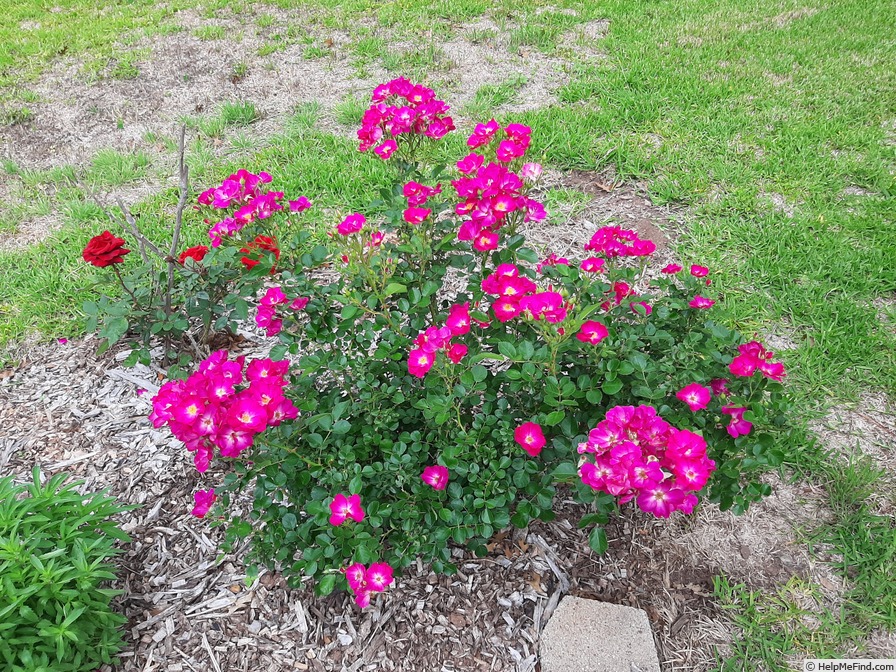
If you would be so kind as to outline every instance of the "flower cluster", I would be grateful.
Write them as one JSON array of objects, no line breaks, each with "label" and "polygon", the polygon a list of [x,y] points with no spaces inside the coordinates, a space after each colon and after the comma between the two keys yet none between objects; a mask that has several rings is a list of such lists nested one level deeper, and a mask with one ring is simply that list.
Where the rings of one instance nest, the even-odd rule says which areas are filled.
[{"label": "flower cluster", "polygon": [[286,306],[293,311],[303,310],[309,302],[309,298],[301,297],[291,300],[286,297],[280,286],[269,288],[260,301],[255,318],[256,323],[258,327],[266,329],[266,336],[271,337],[276,336],[282,330],[283,320],[282,315],[277,313],[280,306]]},{"label": "flower cluster", "polygon": [[523,310],[521,300],[537,292],[537,287],[532,280],[520,274],[520,270],[516,265],[507,263],[498,266],[495,271],[482,280],[481,286],[484,293],[495,295],[498,297],[491,305],[492,310],[499,321],[506,322],[520,314]]},{"label": "flower cluster", "polygon": [[393,581],[393,568],[386,563],[373,563],[368,567],[360,563],[355,563],[345,569],[346,578],[350,588],[355,594],[355,602],[361,609],[365,608],[370,604],[371,594],[375,592],[383,592]]},{"label": "flower cluster", "polygon": [[287,383],[288,362],[275,362],[268,359],[261,359],[250,361],[245,370],[248,385],[240,391],[236,388],[244,383],[244,359],[229,362],[226,350],[215,352],[200,364],[198,371],[185,380],[166,381],[152,401],[153,407],[150,419],[156,429],[167,423],[176,438],[184,442],[188,450],[195,453],[194,462],[198,472],[206,471],[217,447],[223,457],[236,457],[252,445],[255,435],[288,419],[297,418],[298,411],[292,402],[284,396],[283,390]]},{"label": "flower cluster", "polygon": [[457,166],[461,173],[469,176],[453,180],[452,184],[461,200],[454,208],[457,215],[470,217],[459,226],[457,238],[462,241],[471,242],[474,249],[481,252],[496,250],[500,239],[497,232],[510,218],[518,224],[522,214],[522,221],[541,221],[547,216],[543,204],[525,195],[523,180],[505,166],[492,162],[484,166],[484,157],[474,153],[459,161]]},{"label": "flower cluster", "polygon": [[[265,252],[271,252],[278,261],[280,257],[280,251],[276,239],[262,235],[258,235],[254,240],[250,242],[244,247],[240,248],[240,252],[247,256],[241,257],[241,262],[247,270],[253,269],[261,260]],[[272,275],[276,270],[276,262],[272,267],[270,271]]]},{"label": "flower cluster", "polygon": [[262,171],[258,174],[254,174],[244,169],[240,169],[234,174],[225,179],[220,186],[211,188],[203,192],[198,199],[199,204],[210,206],[217,209],[225,209],[235,205],[244,205],[261,195],[261,185],[272,182],[272,178],[269,173]]},{"label": "flower cluster", "polygon": [[415,84],[402,77],[375,87],[372,97],[373,104],[365,112],[357,135],[360,141],[359,150],[363,152],[373,148],[375,153],[385,161],[399,148],[395,139],[404,134],[415,134],[439,140],[455,128],[452,118],[448,116],[449,106],[443,101],[436,99],[434,91],[424,86]]},{"label": "flower cluster", "polygon": [[729,367],[731,374],[742,377],[750,377],[758,370],[767,378],[780,382],[785,375],[784,363],[772,361],[773,352],[766,350],[763,345],[755,341],[740,345],[738,349],[740,354],[734,358]]},{"label": "flower cluster", "polygon": [[[499,142],[496,151],[496,158],[503,163],[509,163],[515,159],[523,157],[531,144],[531,128],[521,124],[513,123],[507,125],[504,129],[506,137]],[[484,124],[480,123],[475,127],[474,131],[468,139],[467,143],[470,148],[475,149],[489,145],[497,136],[502,127],[492,118],[490,121]],[[540,173],[538,164],[526,164],[530,166],[526,171],[528,175],[536,179]]]},{"label": "flower cluster", "polygon": [[82,258],[88,263],[100,268],[123,262],[123,257],[131,251],[124,248],[126,241],[113,235],[108,231],[103,231],[100,235],[92,237],[82,252]]},{"label": "flower cluster", "polygon": [[614,495],[621,504],[635,499],[641,509],[660,517],[667,517],[677,510],[690,513],[698,501],[695,493],[703,488],[715,467],[715,462],[707,457],[705,440],[699,435],[687,430],[677,430],[657,415],[655,407],[637,406],[618,406],[608,411],[605,418],[591,431],[587,442],[579,444],[578,453],[594,454],[594,462],[586,461],[580,466],[580,475],[583,482],[593,488]]},{"label": "flower cluster", "polygon": [[613,226],[599,228],[585,246],[585,251],[592,251],[607,258],[622,257],[638,257],[651,255],[657,247],[653,241],[639,238],[635,231]]},{"label": "flower cluster", "polygon": [[[221,245],[223,237],[232,237],[253,221],[267,219],[276,212],[284,209],[283,201],[284,193],[277,191],[263,191],[263,185],[272,182],[272,176],[264,171],[254,174],[244,169],[240,169],[223,181],[220,186],[208,189],[199,196],[198,203],[217,209],[237,208],[232,215],[224,218],[211,226],[209,233],[213,248]],[[290,212],[301,212],[311,207],[311,201],[302,195],[296,200],[288,202]]]},{"label": "flower cluster", "polygon": [[470,331],[471,325],[471,319],[469,313],[469,303],[452,305],[444,327],[432,326],[420,333],[414,342],[415,348],[409,353],[408,367],[409,373],[417,377],[423,377],[433,367],[438,351],[443,350],[450,361],[456,364],[461,361],[468,351],[468,347],[463,344],[450,342],[453,337],[464,335]]},{"label": "flower cluster", "polygon": [[410,181],[403,185],[403,195],[406,197],[409,207],[403,211],[403,217],[406,222],[412,225],[418,225],[427,219],[433,211],[431,209],[422,207],[427,202],[430,197],[441,193],[441,184],[438,184],[434,187],[430,187],[414,181]]}]

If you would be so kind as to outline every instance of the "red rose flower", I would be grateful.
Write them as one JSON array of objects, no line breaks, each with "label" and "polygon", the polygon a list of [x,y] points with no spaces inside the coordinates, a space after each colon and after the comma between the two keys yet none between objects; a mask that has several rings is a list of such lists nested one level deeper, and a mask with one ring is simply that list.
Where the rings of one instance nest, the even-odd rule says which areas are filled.
[{"label": "red rose flower", "polygon": [[187,258],[191,258],[197,262],[201,262],[208,251],[208,246],[199,245],[187,249],[182,252],[179,257],[179,263],[184,264]]},{"label": "red rose flower", "polygon": [[[264,250],[272,252],[277,260],[280,258],[280,251],[276,244],[276,240],[270,237],[260,235],[247,245],[239,250],[248,256],[241,257],[241,261],[248,271],[258,264],[261,258],[260,251]],[[271,270],[272,275],[275,272],[276,264]]]},{"label": "red rose flower", "polygon": [[85,261],[95,266],[100,268],[123,262],[123,257],[131,251],[124,248],[126,241],[113,235],[108,231],[104,231],[103,233],[92,238],[82,252],[82,256]]}]

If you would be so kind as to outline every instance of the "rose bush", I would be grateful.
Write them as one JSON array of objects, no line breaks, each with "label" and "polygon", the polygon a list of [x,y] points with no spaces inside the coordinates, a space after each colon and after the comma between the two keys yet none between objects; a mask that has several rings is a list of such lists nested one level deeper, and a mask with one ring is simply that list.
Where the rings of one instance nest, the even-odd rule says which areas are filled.
[{"label": "rose bush", "polygon": [[[266,173],[254,174],[241,170],[226,179],[220,187],[206,191],[199,198],[200,205],[209,206],[210,216],[216,209],[234,206],[234,215],[216,223],[208,232],[209,245],[196,245],[177,252],[178,239],[175,233],[173,252],[167,253],[136,231],[142,261],[122,270],[126,241],[106,231],[90,240],[83,251],[83,260],[99,268],[113,267],[114,275],[98,279],[97,286],[103,286],[112,278],[122,291],[118,297],[103,295],[99,301],[87,301],[83,305],[88,331],[97,331],[102,338],[101,352],[130,333],[139,339],[141,347],[135,348],[126,364],[150,361],[150,338],[157,336],[163,338],[165,363],[178,362],[168,369],[171,376],[185,376],[191,362],[208,354],[212,343],[236,334],[240,322],[248,318],[251,298],[268,276],[276,272],[276,261],[281,254],[275,231],[257,225],[281,209],[295,216],[312,206],[306,197],[284,202],[282,192],[263,191],[262,187],[273,179]],[[220,244],[238,233],[254,234],[240,245]],[[276,222],[284,227],[293,227],[297,224],[286,216]]]},{"label": "rose bush", "polygon": [[[184,441],[202,472],[218,457],[229,461],[222,483],[196,493],[195,515],[217,512],[231,546],[249,536],[254,559],[279,566],[295,582],[311,576],[320,594],[348,588],[362,607],[419,555],[438,571],[453,571],[449,543],[464,544],[480,555],[497,529],[551,518],[555,489],[562,483],[591,508],[581,522],[597,552],[607,547],[601,526],[616,508],[629,502],[660,517],[692,511],[702,497],[739,512],[770,492],[756,477],[784,460],[780,439],[788,430],[782,365],[764,348],[714,320],[709,268],[672,264],[654,273],[649,265],[656,246],[630,230],[608,225],[596,231],[577,260],[539,255],[527,246],[524,231],[548,216],[535,191],[542,167],[526,160],[532,130],[520,124],[479,123],[466,141],[471,151],[452,167],[423,165],[427,147],[455,129],[447,107],[430,89],[399,78],[378,87],[358,133],[360,148],[395,166],[396,180],[366,212],[336,215],[328,245],[314,245],[310,235],[287,225],[290,214],[309,207],[307,199],[285,202],[283,192],[265,191],[273,176],[241,171],[200,195],[199,203],[217,215],[209,220],[211,249],[185,263],[187,277],[212,258],[216,296],[275,340],[268,358],[248,361],[215,351],[188,380],[167,382],[154,400],[153,421]],[[254,505],[246,516],[225,515],[234,492],[249,489]],[[208,289],[203,296],[180,296],[183,305],[212,298]]]}]

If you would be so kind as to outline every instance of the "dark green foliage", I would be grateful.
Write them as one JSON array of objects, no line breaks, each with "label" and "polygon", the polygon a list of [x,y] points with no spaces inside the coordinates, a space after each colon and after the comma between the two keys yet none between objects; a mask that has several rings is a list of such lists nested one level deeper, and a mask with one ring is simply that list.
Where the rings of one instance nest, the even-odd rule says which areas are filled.
[{"label": "dark green foliage", "polygon": [[120,627],[127,619],[111,611],[110,600],[121,592],[100,586],[115,577],[107,560],[120,551],[115,548],[116,541],[127,542],[128,538],[109,517],[129,509],[118,505],[104,493],[80,494],[77,489],[81,482],[63,484],[66,476],[60,473],[41,486],[39,469],[35,466],[32,485],[15,485],[11,476],[0,481],[0,667],[11,672],[93,672],[102,664],[109,664],[121,647]]}]

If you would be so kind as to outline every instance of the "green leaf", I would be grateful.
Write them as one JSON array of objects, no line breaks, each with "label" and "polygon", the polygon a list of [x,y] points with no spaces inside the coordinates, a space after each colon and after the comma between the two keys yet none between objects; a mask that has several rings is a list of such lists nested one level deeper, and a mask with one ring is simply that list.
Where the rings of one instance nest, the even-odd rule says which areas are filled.
[{"label": "green leaf", "polygon": [[399,283],[390,283],[384,288],[383,296],[386,297],[390,296],[394,294],[401,294],[407,292],[407,286],[403,284]]},{"label": "green leaf", "polygon": [[578,470],[576,464],[572,462],[562,462],[555,467],[553,474],[553,478],[560,480],[568,480],[574,478],[578,475]]},{"label": "green leaf", "polygon": [[604,554],[608,548],[608,543],[605,530],[601,527],[595,527],[589,535],[589,545],[597,554]]},{"label": "green leaf", "polygon": [[296,515],[290,512],[283,515],[281,519],[283,525],[285,529],[290,530],[295,529],[297,524],[297,520]]},{"label": "green leaf", "polygon": [[511,517],[511,522],[515,527],[519,528],[523,528],[527,527],[531,519],[529,516],[522,512],[518,511]]},{"label": "green leaf", "polygon": [[603,398],[603,393],[599,390],[593,389],[586,392],[586,400],[591,404],[595,405],[599,405]]},{"label": "green leaf", "polygon": [[477,382],[481,382],[487,378],[488,374],[488,370],[484,367],[480,365],[476,365],[472,367],[471,372],[476,383]]},{"label": "green leaf", "polygon": [[341,435],[348,433],[352,429],[352,425],[348,420],[342,419],[333,424],[332,431],[334,434]]},{"label": "green leaf", "polygon": [[517,355],[516,347],[511,343],[506,341],[502,341],[498,343],[498,349],[500,353],[509,359],[515,359]]},{"label": "green leaf", "polygon": [[335,574],[328,574],[323,576],[315,587],[315,593],[319,596],[326,596],[333,592],[335,588],[337,578]]},{"label": "green leaf", "polygon": [[352,478],[350,482],[348,487],[350,494],[360,494],[363,484],[361,474],[358,474]]},{"label": "green leaf", "polygon": [[617,394],[623,387],[623,383],[617,379],[613,380],[605,381],[601,387],[602,391],[606,394],[610,396]]},{"label": "green leaf", "polygon": [[545,419],[545,424],[548,426],[554,426],[562,422],[565,417],[565,412],[561,410],[550,412]]},{"label": "green leaf", "polygon": [[114,344],[124,336],[128,329],[128,320],[124,317],[113,317],[105,322],[104,328],[102,334],[109,342],[110,345]]}]

